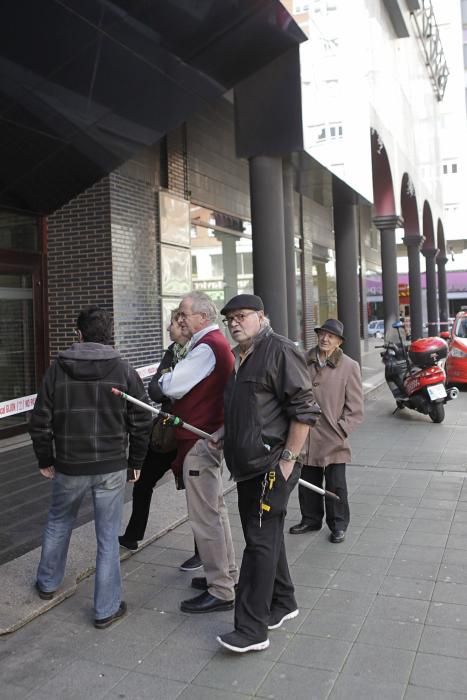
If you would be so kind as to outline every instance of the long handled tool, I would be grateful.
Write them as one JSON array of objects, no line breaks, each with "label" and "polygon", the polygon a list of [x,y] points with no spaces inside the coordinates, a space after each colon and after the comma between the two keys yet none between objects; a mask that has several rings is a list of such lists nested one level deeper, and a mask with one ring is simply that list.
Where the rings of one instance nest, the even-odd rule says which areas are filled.
[{"label": "long handled tool", "polygon": [[[212,440],[212,436],[208,433],[187,423],[180,418],[149,405],[127,394],[116,388],[111,388],[112,393],[121,398],[137,405],[144,409],[149,411],[162,418],[166,425],[179,427],[187,430],[204,439]],[[340,500],[336,494],[316,486],[302,479],[299,479],[299,484],[308,489],[316,492],[328,498],[335,500]]]},{"label": "long handled tool", "polygon": [[206,439],[212,439],[210,434],[191,425],[185,422],[180,418],[149,405],[115,388],[111,388],[112,393],[153,413],[153,414],[161,417],[166,425],[184,428],[201,438]]}]

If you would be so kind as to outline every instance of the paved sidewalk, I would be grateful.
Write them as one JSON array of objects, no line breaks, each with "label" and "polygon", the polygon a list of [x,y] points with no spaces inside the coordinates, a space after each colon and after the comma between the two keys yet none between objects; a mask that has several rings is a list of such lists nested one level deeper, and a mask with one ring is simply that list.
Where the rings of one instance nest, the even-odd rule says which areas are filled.
[{"label": "paved sidewalk", "polygon": [[[215,635],[232,629],[232,612],[189,617],[179,611],[179,601],[196,593],[189,585],[190,575],[178,571],[178,564],[191,553],[192,537],[186,521],[122,563],[129,614],[109,630],[99,631],[91,627],[93,577],[78,584],[76,594],[18,631],[0,638],[1,699],[30,698],[40,700],[97,698],[215,700],[261,697],[277,700],[344,699],[456,700],[467,697],[467,510],[465,431],[467,416],[467,392],[447,406],[445,423],[436,426],[426,417],[405,411],[392,415],[393,401],[383,390],[366,404],[365,423],[353,437],[354,463],[348,468],[352,523],[344,544],[329,544],[326,531],[299,536],[286,536],[288,554],[300,608],[300,616],[272,633],[269,650],[242,656],[228,653],[217,645]],[[229,495],[232,529],[239,558],[244,546],[233,492]],[[286,526],[299,521],[296,492],[291,500]]]}]

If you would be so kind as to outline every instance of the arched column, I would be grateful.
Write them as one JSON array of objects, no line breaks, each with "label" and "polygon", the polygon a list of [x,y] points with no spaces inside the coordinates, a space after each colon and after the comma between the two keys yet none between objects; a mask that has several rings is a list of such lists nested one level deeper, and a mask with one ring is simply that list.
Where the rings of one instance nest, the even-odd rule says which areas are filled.
[{"label": "arched column", "polygon": [[410,296],[410,316],[411,336],[412,340],[423,337],[423,324],[422,293],[420,264],[420,247],[424,240],[422,236],[418,235],[406,235],[403,240],[407,248],[408,260],[408,269]]},{"label": "arched column", "polygon": [[436,258],[438,254],[438,249],[432,248],[421,249],[426,261],[426,282],[427,304],[428,332],[429,337],[439,334],[439,320],[437,294],[436,263]]},{"label": "arched column", "polygon": [[275,331],[283,335],[288,336],[287,307],[287,295],[285,269],[284,220],[283,177],[282,159],[278,157],[262,156],[253,156],[249,160],[253,258],[254,290],[263,300],[267,314]]},{"label": "arched column", "polygon": [[395,229],[403,226],[403,220],[397,214],[390,214],[392,215],[378,216],[372,220],[380,232],[381,245],[382,279],[385,332],[387,333],[395,321],[399,320],[399,297],[397,267],[397,253],[395,235]]},{"label": "arched column", "polygon": [[448,258],[440,253],[436,259],[438,274],[438,291],[439,309],[440,331],[449,331],[449,306],[447,292],[447,284],[446,265]]}]

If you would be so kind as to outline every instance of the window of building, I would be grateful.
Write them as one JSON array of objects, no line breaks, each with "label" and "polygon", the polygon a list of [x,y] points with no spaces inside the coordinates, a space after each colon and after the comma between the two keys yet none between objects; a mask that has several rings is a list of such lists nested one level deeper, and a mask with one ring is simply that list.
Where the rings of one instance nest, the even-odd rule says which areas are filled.
[{"label": "window of building", "polygon": [[444,164],[443,167],[443,174],[447,174],[448,172],[448,168],[447,164]]},{"label": "window of building", "polygon": [[451,172],[453,173],[457,173],[457,163],[452,163],[451,168]]}]

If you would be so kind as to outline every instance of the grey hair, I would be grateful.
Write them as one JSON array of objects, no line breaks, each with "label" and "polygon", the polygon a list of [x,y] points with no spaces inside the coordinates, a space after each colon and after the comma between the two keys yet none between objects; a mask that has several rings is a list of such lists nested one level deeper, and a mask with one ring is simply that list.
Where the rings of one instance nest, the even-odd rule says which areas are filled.
[{"label": "grey hair", "polygon": [[205,314],[208,320],[213,323],[217,321],[218,315],[218,310],[213,300],[204,292],[194,291],[183,296],[182,300],[185,299],[190,299],[192,302],[192,312],[201,313]]}]

